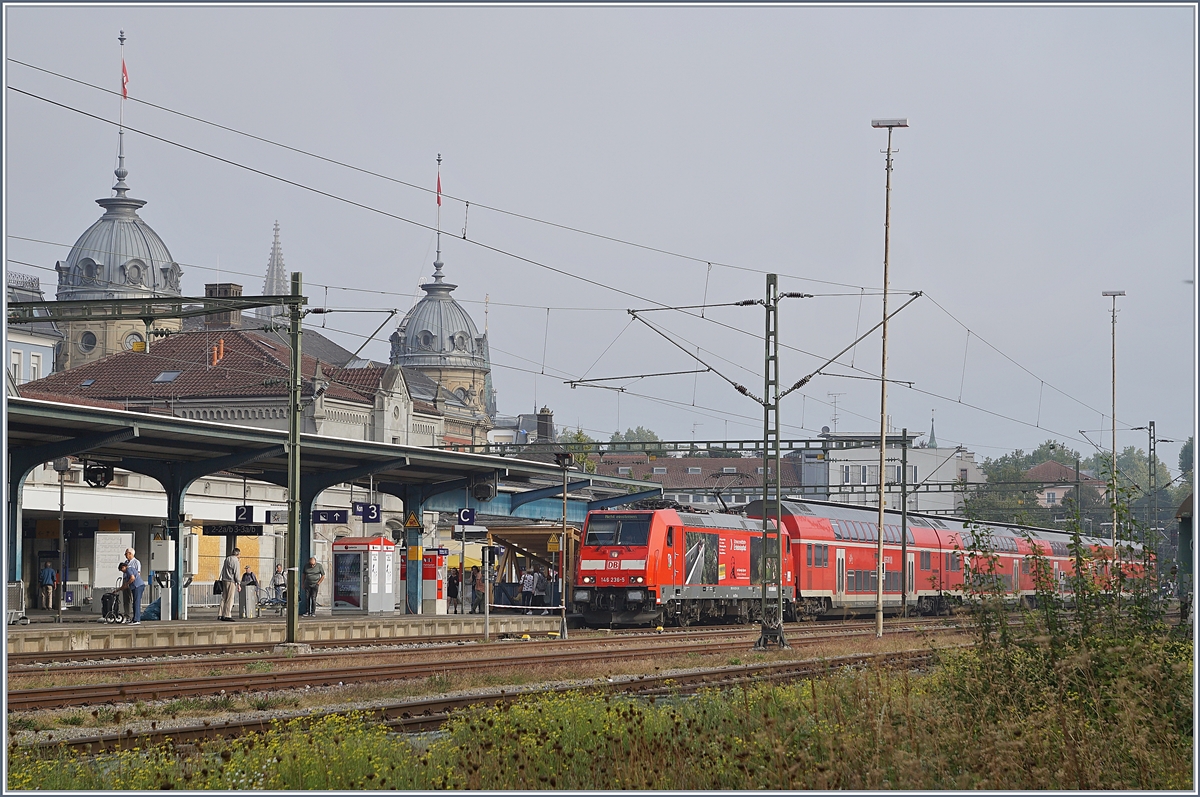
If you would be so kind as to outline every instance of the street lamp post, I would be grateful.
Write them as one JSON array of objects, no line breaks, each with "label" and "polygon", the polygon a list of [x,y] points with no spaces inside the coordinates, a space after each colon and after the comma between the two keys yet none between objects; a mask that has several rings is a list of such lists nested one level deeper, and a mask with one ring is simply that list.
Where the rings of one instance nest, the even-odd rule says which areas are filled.
[{"label": "street lamp post", "polygon": [[563,493],[562,528],[560,544],[560,558],[559,577],[561,608],[561,632],[560,639],[566,640],[568,632],[566,614],[566,592],[569,587],[566,576],[567,518],[568,469],[575,463],[572,453],[567,451],[554,454],[557,462],[563,471]]},{"label": "street lamp post", "polygon": [[1117,471],[1116,426],[1115,408],[1116,396],[1116,297],[1125,296],[1125,291],[1119,290],[1117,291],[1103,291],[1103,296],[1112,298],[1112,411],[1111,419],[1112,423],[1112,454],[1111,473],[1112,483],[1110,501],[1112,512],[1111,541],[1114,558],[1116,554],[1117,524],[1117,505],[1116,501]]},{"label": "street lamp post", "polygon": [[876,629],[877,638],[883,636],[883,599],[885,575],[884,558],[884,530],[885,516],[884,477],[886,458],[887,436],[887,353],[890,223],[890,180],[892,169],[892,132],[897,127],[908,128],[908,119],[872,119],[872,128],[886,128],[888,133],[886,156],[885,224],[883,287],[883,311],[881,367],[881,411],[880,415],[881,441],[879,456],[878,487],[877,564]]},{"label": "street lamp post", "polygon": [[65,491],[64,487],[65,475],[70,469],[70,458],[64,457],[53,460],[53,467],[59,477],[60,493],[59,522],[58,535],[59,561],[59,589],[57,589],[57,610],[55,618],[56,623],[62,623],[62,607],[65,600],[65,587],[67,579],[65,564]]}]

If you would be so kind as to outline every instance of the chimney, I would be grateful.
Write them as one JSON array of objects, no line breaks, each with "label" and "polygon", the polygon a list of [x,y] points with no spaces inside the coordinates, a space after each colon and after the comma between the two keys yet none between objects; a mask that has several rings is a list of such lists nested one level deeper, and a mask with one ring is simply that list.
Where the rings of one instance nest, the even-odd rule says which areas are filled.
[{"label": "chimney", "polygon": [[537,438],[539,442],[553,442],[555,439],[553,419],[553,412],[544,406],[537,414]]},{"label": "chimney", "polygon": [[[205,317],[205,328],[210,330],[229,329],[237,329],[241,327],[242,318],[240,310],[216,313]],[[205,298],[234,298],[242,296],[243,286],[233,283],[205,284]]]}]

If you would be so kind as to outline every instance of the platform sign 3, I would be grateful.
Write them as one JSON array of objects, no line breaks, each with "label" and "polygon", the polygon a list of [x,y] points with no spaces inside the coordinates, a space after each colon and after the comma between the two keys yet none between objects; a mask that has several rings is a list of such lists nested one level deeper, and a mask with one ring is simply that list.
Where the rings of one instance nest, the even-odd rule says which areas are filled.
[{"label": "platform sign 3", "polygon": [[363,504],[363,510],[361,515],[363,523],[382,523],[381,504]]},{"label": "platform sign 3", "polygon": [[243,505],[239,506],[235,506],[235,523],[253,523],[254,507],[249,505]]},{"label": "platform sign 3", "polygon": [[348,523],[349,514],[348,510],[314,510],[312,514],[312,524],[343,524]]}]

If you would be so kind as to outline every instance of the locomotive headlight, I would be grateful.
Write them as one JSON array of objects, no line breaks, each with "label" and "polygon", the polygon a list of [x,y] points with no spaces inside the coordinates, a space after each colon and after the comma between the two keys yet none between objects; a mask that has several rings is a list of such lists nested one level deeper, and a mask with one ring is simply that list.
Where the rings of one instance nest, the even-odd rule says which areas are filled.
[{"label": "locomotive headlight", "polygon": [[627,601],[639,601],[643,599],[644,595],[643,590],[627,590],[626,597]]},{"label": "locomotive headlight", "polygon": [[594,583],[594,577],[590,576],[584,576],[582,579],[583,583],[588,584]]},{"label": "locomotive headlight", "polygon": [[590,599],[590,591],[586,590],[576,590],[574,593],[574,600],[578,602],[588,602]]},{"label": "locomotive headlight", "polygon": [[631,577],[631,582],[633,583],[637,583],[639,584],[644,582],[644,578],[642,577]]}]

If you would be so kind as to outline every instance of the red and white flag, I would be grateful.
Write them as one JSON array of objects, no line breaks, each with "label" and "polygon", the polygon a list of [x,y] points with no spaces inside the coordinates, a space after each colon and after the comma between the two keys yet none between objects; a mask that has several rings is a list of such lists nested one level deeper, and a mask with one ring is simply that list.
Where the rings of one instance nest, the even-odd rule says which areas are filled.
[{"label": "red and white flag", "polygon": [[441,197],[442,191],[440,179],[440,169],[437,176],[437,205],[440,207],[442,204],[442,199]]},{"label": "red and white flag", "polygon": [[129,80],[127,69],[123,57],[122,60],[122,95],[123,99],[127,99],[128,95],[127,89]]}]

